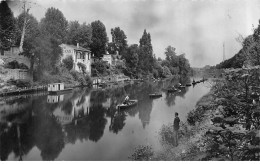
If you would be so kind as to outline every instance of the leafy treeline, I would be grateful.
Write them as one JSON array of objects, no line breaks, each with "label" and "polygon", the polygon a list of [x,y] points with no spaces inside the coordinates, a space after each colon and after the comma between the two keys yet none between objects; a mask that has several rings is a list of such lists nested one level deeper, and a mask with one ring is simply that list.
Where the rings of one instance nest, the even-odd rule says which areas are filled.
[{"label": "leafy treeline", "polygon": [[[184,55],[177,56],[174,48],[170,46],[165,49],[166,60],[156,59],[153,49],[151,35],[145,29],[140,39],[139,44],[127,45],[127,37],[124,31],[119,26],[111,29],[112,42],[109,42],[105,25],[99,20],[89,23],[91,24],[83,23],[81,24],[77,21],[68,21],[60,10],[52,7],[47,9],[44,17],[38,22],[36,18],[33,15],[29,14],[29,10],[23,12],[16,18],[14,18],[13,14],[5,1],[2,1],[0,5],[0,18],[1,22],[0,27],[0,49],[7,49],[14,45],[18,46],[23,45],[23,51],[21,51],[21,55],[25,55],[31,59],[31,70],[34,74],[35,80],[37,80],[45,74],[50,74],[55,75],[62,74],[64,71],[59,63],[62,52],[59,45],[63,43],[76,45],[78,43],[85,48],[90,48],[91,52],[94,57],[100,58],[106,53],[119,54],[124,63],[115,68],[129,76],[134,77],[142,77],[146,76],[161,77],[166,77],[174,75],[187,75],[190,69],[189,63]],[[97,68],[106,69],[107,67],[102,62],[98,62],[96,67],[94,61],[94,66]],[[21,38],[25,24],[25,31],[24,40]],[[64,68],[71,68],[71,66],[66,66],[65,64]],[[23,44],[21,44],[21,40],[23,40]],[[66,61],[66,63],[72,64],[71,63]]]},{"label": "leafy treeline", "polygon": [[257,28],[255,28],[253,34],[248,36],[245,38],[244,38],[241,36],[238,37],[238,41],[241,42],[242,48],[236,55],[229,59],[224,61],[217,65],[216,64],[216,68],[240,68],[244,66],[250,65],[252,66],[256,65],[260,65],[260,21],[259,19],[259,24]]}]

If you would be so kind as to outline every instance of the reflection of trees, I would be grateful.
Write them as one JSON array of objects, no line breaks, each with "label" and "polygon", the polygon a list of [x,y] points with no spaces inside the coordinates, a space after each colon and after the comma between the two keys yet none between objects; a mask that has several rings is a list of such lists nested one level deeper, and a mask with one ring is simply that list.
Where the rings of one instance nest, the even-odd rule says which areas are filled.
[{"label": "reflection of trees", "polygon": [[122,130],[125,125],[126,115],[124,111],[117,111],[113,110],[116,112],[111,112],[114,114],[111,114],[111,122],[109,127],[109,131],[113,131],[112,132],[117,134],[118,132]]},{"label": "reflection of trees", "polygon": [[77,124],[70,124],[66,126],[65,125],[65,130],[67,134],[66,139],[67,137],[67,142],[70,143],[74,144],[79,138],[80,141],[87,140],[88,140],[90,132],[89,118],[83,118],[78,120],[77,119]]},{"label": "reflection of trees", "polygon": [[89,139],[96,142],[102,137],[104,132],[105,126],[107,122],[106,118],[105,117],[105,109],[100,105],[96,105],[98,106],[92,106],[90,109],[88,119],[89,117],[90,132]]},{"label": "reflection of trees", "polygon": [[64,147],[64,137],[62,131],[61,125],[59,125],[54,117],[50,117],[48,115],[44,116],[40,116],[34,117],[33,121],[32,123],[34,132],[35,144],[41,151],[41,155],[43,160],[53,160],[58,157],[58,156]]},{"label": "reflection of trees", "polygon": [[71,114],[73,107],[73,106],[71,101],[65,101],[67,102],[63,105],[61,110],[64,111],[65,114]]}]

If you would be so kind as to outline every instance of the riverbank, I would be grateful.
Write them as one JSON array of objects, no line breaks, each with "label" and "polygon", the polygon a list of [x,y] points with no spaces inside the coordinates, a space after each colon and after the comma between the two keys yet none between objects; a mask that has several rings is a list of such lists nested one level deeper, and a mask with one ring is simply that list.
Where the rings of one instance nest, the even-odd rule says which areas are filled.
[{"label": "riverbank", "polygon": [[[174,140],[171,136],[173,135],[172,125],[165,125],[161,130],[159,137],[162,140],[163,150],[159,152],[155,152],[147,159],[152,160],[182,160],[187,161],[210,160],[216,161],[221,160],[233,161],[234,160],[260,160],[260,130],[260,114],[259,91],[260,70],[257,66],[256,68],[246,69],[242,69],[226,70],[223,79],[216,79],[212,84],[211,82],[212,87],[209,93],[202,97],[198,102],[194,110],[190,111],[187,117],[187,123],[182,124],[179,133],[179,142],[178,146],[173,144]],[[143,157],[147,156],[144,152]]]}]

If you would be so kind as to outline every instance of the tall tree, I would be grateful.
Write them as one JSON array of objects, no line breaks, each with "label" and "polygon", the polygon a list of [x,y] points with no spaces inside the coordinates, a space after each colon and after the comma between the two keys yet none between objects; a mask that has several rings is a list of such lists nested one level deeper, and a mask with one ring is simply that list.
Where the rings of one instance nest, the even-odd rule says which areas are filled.
[{"label": "tall tree", "polygon": [[91,23],[92,31],[92,42],[90,46],[92,53],[93,54],[97,57],[102,57],[103,53],[104,55],[106,51],[106,47],[108,40],[105,25],[100,21],[98,20]]},{"label": "tall tree", "polygon": [[69,23],[68,30],[67,39],[67,43],[75,45],[78,43],[82,46],[82,47],[87,48],[89,47],[92,41],[91,39],[92,37],[92,30],[91,25],[87,25],[86,23],[80,24],[79,25],[78,21],[73,21]]},{"label": "tall tree", "polygon": [[48,35],[52,38],[57,40],[57,41],[61,43],[65,41],[65,38],[67,31],[68,22],[61,11],[55,8],[51,7],[52,8],[48,8],[46,14],[45,12],[45,16],[41,21],[41,29],[44,33]]},{"label": "tall tree", "polygon": [[132,45],[127,48],[127,52],[125,56],[125,60],[126,64],[127,72],[130,76],[136,76],[138,71],[137,68],[138,70],[138,51],[139,49],[137,44],[134,44]]},{"label": "tall tree", "polygon": [[113,29],[112,27],[111,31],[112,39],[112,43],[116,44],[115,45],[116,51],[119,51],[119,54],[122,55],[123,51],[126,50],[127,46],[127,40],[126,40],[127,38],[123,30],[120,29],[120,27],[116,27]]},{"label": "tall tree", "polygon": [[4,49],[4,50],[8,49],[13,45],[15,41],[16,25],[15,19],[13,15],[13,13],[9,7],[6,1],[1,1],[0,6],[0,49]]},{"label": "tall tree", "polygon": [[[37,56],[35,56],[35,52],[37,48],[37,42],[36,44],[37,38],[38,36],[39,38],[41,34],[39,28],[38,22],[35,17],[34,17],[26,12],[24,12],[20,14],[17,19],[17,26],[19,30],[18,31],[18,36],[22,37],[21,34],[24,28],[24,19],[26,16],[28,21],[26,24],[24,39],[23,50],[21,54],[27,56],[31,61],[31,71],[33,70],[34,62],[34,60],[37,60]],[[20,39],[21,38],[18,38],[18,43]]]},{"label": "tall tree", "polygon": [[140,43],[139,46],[139,63],[138,63],[141,70],[143,70],[145,74],[146,74],[152,71],[153,66],[154,62],[153,57],[153,50],[151,42],[151,38],[150,33],[147,33],[145,29],[143,33],[143,34],[139,42]]},{"label": "tall tree", "polygon": [[[45,41],[48,41],[49,39],[50,45],[50,50],[51,52],[48,59],[49,60],[51,65],[53,66],[57,66],[57,64],[60,58],[60,56],[62,53],[61,49],[59,46],[60,44],[65,42],[66,38],[67,29],[68,23],[66,19],[61,11],[52,7],[50,8],[48,8],[44,18],[41,20],[40,25],[40,29],[43,34],[47,40]],[[56,67],[52,67],[54,72]]]}]

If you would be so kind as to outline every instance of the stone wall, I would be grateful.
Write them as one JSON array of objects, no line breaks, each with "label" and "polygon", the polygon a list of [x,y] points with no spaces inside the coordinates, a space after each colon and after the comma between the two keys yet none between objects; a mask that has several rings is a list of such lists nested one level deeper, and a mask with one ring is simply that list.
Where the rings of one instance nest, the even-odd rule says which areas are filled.
[{"label": "stone wall", "polygon": [[19,79],[23,79],[30,80],[32,79],[32,77],[29,72],[28,70],[20,69],[6,69],[2,67],[0,69],[0,77],[1,81],[6,81],[10,79],[15,79],[15,80]]}]

